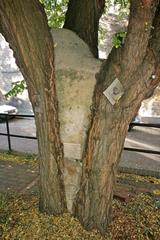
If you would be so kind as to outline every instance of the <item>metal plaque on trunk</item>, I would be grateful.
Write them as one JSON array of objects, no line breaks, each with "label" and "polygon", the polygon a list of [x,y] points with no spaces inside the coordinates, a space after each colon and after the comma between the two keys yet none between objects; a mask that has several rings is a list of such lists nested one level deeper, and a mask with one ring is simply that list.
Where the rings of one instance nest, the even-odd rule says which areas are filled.
[{"label": "metal plaque on trunk", "polygon": [[79,161],[82,157],[82,153],[81,144],[69,143],[63,143],[64,147],[64,156],[67,158],[79,159]]},{"label": "metal plaque on trunk", "polygon": [[121,83],[118,79],[117,77],[112,83],[103,93],[108,99],[113,106],[120,98],[121,98],[124,93],[124,91],[123,87]]}]

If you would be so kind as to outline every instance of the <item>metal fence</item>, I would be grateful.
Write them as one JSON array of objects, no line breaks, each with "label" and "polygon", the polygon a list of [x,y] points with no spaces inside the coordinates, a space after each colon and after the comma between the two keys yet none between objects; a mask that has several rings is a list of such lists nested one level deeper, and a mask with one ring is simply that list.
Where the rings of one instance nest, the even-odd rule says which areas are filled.
[{"label": "metal fence", "polygon": [[10,118],[14,117],[15,118],[34,118],[34,115],[30,115],[14,114],[15,115],[11,114],[0,114],[0,118],[4,120],[6,124],[6,133],[1,133],[0,131],[0,135],[5,136],[7,137],[8,143],[8,150],[11,151],[12,151],[11,142],[11,137],[19,138],[28,139],[35,139],[36,141],[37,137],[29,136],[15,134],[11,134],[10,131],[9,122]]},{"label": "metal fence", "polygon": [[[30,115],[14,114],[4,114],[0,113],[0,118],[3,118],[6,124],[6,133],[1,133],[0,131],[0,135],[5,136],[7,137],[8,143],[8,150],[11,151],[12,151],[11,142],[11,138],[13,137],[27,139],[37,139],[37,137],[14,134],[11,134],[10,131],[9,123],[9,119],[13,117],[18,118],[34,118],[34,115]],[[124,150],[129,151],[139,152],[144,153],[160,155],[160,151],[151,150],[147,149],[143,149],[135,148],[124,147]],[[151,128],[160,128],[160,124],[148,123],[135,123],[133,122],[129,124],[133,127],[135,126]]]}]

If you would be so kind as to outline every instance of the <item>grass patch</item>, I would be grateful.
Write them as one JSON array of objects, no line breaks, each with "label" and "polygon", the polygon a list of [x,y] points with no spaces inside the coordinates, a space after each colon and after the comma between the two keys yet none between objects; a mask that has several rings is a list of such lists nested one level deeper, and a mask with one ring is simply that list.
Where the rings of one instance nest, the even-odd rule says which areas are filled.
[{"label": "grass patch", "polygon": [[13,151],[11,152],[7,152],[7,151],[5,152],[0,152],[0,160],[4,161],[8,161],[13,162],[20,164],[26,164],[34,166],[38,165],[38,160],[37,155],[33,154],[25,154]]},{"label": "grass patch", "polygon": [[55,240],[81,240],[85,239],[92,240],[143,240],[152,239],[156,240],[160,239],[160,234],[159,230],[160,224],[160,210],[156,206],[154,198],[148,195],[140,194],[133,199],[128,203],[123,203],[117,200],[113,200],[113,219],[111,224],[108,229],[108,233],[103,237],[96,231],[87,232],[82,227],[77,220],[68,214],[65,214],[59,217],[49,216],[45,214],[41,214],[38,209],[38,197],[33,195],[31,196],[23,196],[15,197],[1,195],[1,211],[5,212],[6,216],[0,223],[0,227],[1,239],[4,240],[8,239],[11,240],[19,239],[26,240],[30,239]]},{"label": "grass patch", "polygon": [[146,182],[147,183],[160,184],[160,179],[155,177],[149,176],[142,176],[134,174],[125,173],[124,173],[117,174],[117,177],[122,178],[120,179],[131,180],[137,182],[142,182],[142,183]]}]

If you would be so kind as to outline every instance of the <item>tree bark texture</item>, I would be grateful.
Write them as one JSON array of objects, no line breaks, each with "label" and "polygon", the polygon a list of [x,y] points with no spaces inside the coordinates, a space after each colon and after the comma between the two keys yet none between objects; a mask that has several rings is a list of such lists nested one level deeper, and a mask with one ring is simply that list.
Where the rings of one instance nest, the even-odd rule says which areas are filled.
[{"label": "tree bark texture", "polygon": [[[145,98],[146,94],[157,86],[160,79],[160,6],[159,1],[152,0],[143,0],[137,1],[131,0],[130,16],[127,37],[123,47],[119,49],[113,49],[107,60],[101,67],[100,73],[97,76],[97,83],[94,90],[90,129],[88,133],[88,139],[84,153],[83,162],[83,166],[81,184],[73,209],[74,214],[86,229],[97,229],[104,234],[111,219],[113,191],[116,178],[116,173],[128,128],[129,123],[139,108],[142,100]],[[118,78],[122,84],[124,89],[124,95],[113,107],[103,94],[103,91],[112,83],[115,78]]]},{"label": "tree bark texture", "polygon": [[91,51],[96,58],[98,58],[98,36],[99,20],[104,10],[105,4],[105,0],[70,0],[68,6],[68,10],[66,14],[65,20],[64,27],[73,31],[78,34],[78,36],[84,40],[88,45]]},{"label": "tree bark texture", "polygon": [[45,212],[56,215],[66,211],[66,206],[65,193],[63,179],[63,147],[60,139],[59,132],[58,110],[58,106],[56,94],[55,81],[54,56],[54,50],[53,41],[48,26],[46,17],[43,9],[38,0],[0,0],[0,30],[1,32],[9,43],[14,52],[17,63],[23,75],[26,80],[30,98],[34,111],[37,130],[39,153],[40,183],[40,209]]}]

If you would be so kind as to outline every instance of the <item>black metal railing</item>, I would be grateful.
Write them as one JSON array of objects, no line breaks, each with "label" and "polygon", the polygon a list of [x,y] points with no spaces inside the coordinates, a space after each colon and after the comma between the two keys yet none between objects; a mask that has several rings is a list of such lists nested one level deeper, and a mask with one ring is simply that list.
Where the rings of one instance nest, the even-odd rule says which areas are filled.
[{"label": "black metal railing", "polygon": [[8,150],[11,151],[12,151],[11,142],[11,137],[21,138],[26,139],[37,139],[37,137],[23,135],[15,134],[11,134],[10,132],[9,123],[9,119],[14,117],[15,118],[34,118],[34,115],[30,115],[16,114],[4,114],[0,113],[0,118],[5,121],[6,125],[6,133],[1,133],[0,131],[0,135],[5,136],[7,136],[8,142]]},{"label": "black metal railing", "polygon": [[[1,133],[0,131],[0,135],[5,136],[7,136],[8,142],[8,147],[9,151],[12,151],[11,142],[11,137],[31,139],[37,139],[37,137],[21,135],[17,134],[12,134],[10,133],[9,120],[11,117],[22,118],[34,118],[34,115],[30,115],[14,114],[4,114],[0,113],[0,118],[3,118],[6,123],[6,133]],[[139,152],[143,153],[154,154],[160,155],[160,151],[150,150],[146,149],[132,148],[128,147],[124,147],[124,150],[129,151]],[[133,128],[133,126],[146,127],[156,128],[160,128],[160,124],[148,123],[135,123],[133,122],[130,124]]]}]

